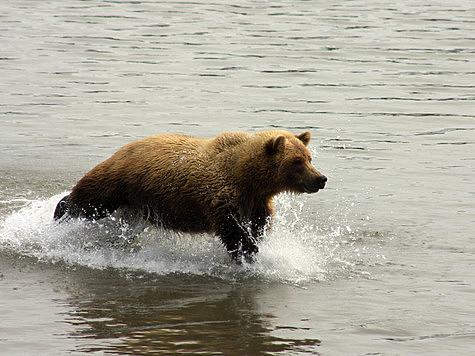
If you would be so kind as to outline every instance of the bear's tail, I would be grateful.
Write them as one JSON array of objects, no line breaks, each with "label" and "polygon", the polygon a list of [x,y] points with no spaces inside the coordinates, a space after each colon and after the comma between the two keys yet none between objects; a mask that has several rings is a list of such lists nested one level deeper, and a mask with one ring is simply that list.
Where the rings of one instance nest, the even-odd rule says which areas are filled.
[{"label": "bear's tail", "polygon": [[66,195],[68,196],[63,197],[58,203],[54,212],[54,220],[60,220],[60,219],[64,217],[62,216],[69,215],[71,203],[70,202],[70,195]]}]

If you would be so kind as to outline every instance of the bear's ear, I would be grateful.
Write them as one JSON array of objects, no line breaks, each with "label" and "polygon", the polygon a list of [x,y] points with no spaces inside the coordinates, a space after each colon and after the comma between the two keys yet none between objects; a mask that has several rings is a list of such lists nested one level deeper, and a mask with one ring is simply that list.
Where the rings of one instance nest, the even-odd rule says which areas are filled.
[{"label": "bear's ear", "polygon": [[283,136],[279,136],[269,140],[266,145],[266,150],[267,154],[272,155],[283,149],[283,148],[285,144],[285,137]]},{"label": "bear's ear", "polygon": [[311,139],[311,133],[308,131],[306,131],[298,135],[296,135],[297,140],[298,139],[306,146],[308,145]]}]

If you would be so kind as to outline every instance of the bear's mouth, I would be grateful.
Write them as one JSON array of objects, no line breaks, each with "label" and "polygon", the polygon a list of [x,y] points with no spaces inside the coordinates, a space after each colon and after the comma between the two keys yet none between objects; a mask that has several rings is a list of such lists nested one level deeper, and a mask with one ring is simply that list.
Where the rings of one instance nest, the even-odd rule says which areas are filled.
[{"label": "bear's mouth", "polygon": [[319,190],[320,189],[315,187],[313,188],[309,187],[305,184],[304,183],[303,188],[304,192],[309,194],[318,192]]}]

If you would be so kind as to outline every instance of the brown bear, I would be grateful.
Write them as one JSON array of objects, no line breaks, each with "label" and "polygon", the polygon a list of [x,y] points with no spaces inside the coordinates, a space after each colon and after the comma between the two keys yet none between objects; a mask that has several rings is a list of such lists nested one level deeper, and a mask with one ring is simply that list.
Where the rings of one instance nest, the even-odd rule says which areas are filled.
[{"label": "brown bear", "polygon": [[327,179],[311,165],[311,156],[307,146],[312,136],[308,131],[297,135],[282,130],[270,130],[251,134],[240,132],[224,132],[213,138],[201,139],[183,135],[169,134],[156,135],[135,141],[121,148],[112,156],[89,171],[58,204],[54,213],[55,221],[65,217],[81,217],[89,219],[100,219],[120,208],[142,215],[144,219],[168,229],[185,232],[207,232],[216,234],[236,261],[241,261],[242,257],[251,260],[258,250],[257,243],[273,215],[273,197],[280,192],[313,193],[325,187]]}]

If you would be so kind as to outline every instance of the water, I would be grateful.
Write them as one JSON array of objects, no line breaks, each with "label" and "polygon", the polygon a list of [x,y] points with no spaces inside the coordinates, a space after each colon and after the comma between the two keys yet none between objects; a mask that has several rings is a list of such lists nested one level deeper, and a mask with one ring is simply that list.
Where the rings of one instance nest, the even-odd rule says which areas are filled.
[{"label": "water", "polygon": [[[13,355],[214,353],[219,354],[374,354],[397,355],[430,354],[469,354],[475,352],[475,247],[475,208],[474,21],[475,9],[471,1],[335,1],[216,2],[90,1],[20,1],[0,3],[0,139],[0,354]],[[133,244],[126,243],[130,230],[111,219],[97,223],[73,222],[59,227],[51,221],[55,204],[87,170],[112,154],[118,147],[135,139],[157,133],[171,132],[210,137],[224,130],[254,131],[278,127],[297,133],[309,129],[314,136],[310,146],[316,167],[330,179],[327,188],[314,195],[277,197],[275,228],[265,236],[255,265],[235,266],[214,236],[178,234],[148,227]]]}]

